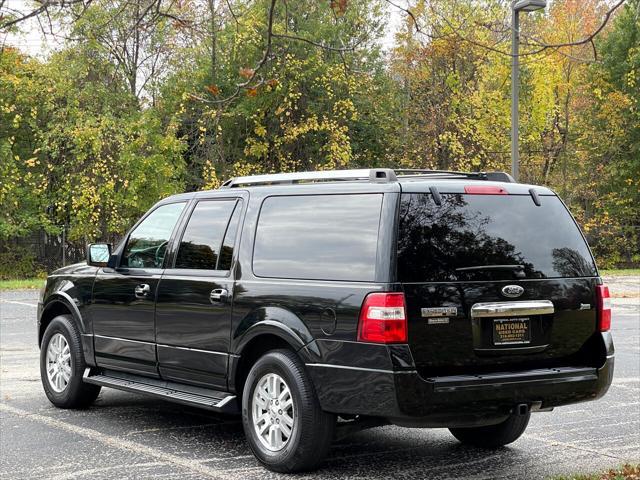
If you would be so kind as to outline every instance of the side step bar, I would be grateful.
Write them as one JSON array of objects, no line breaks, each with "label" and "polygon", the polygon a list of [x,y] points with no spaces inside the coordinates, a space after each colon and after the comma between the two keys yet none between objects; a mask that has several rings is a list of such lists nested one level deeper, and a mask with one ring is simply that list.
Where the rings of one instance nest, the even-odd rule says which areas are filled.
[{"label": "side step bar", "polygon": [[86,368],[82,380],[87,383],[108,387],[130,392],[149,395],[169,401],[186,405],[202,408],[216,412],[229,414],[238,413],[238,408],[235,395],[229,393],[197,387],[136,375],[107,370]]}]

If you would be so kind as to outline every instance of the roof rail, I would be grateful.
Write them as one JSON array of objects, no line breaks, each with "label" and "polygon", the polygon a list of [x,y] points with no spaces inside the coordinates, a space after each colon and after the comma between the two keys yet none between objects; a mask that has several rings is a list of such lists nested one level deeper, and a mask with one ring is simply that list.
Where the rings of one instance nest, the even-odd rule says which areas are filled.
[{"label": "roof rail", "polygon": [[276,185],[306,183],[312,183],[361,180],[376,183],[385,183],[396,182],[399,176],[405,178],[410,177],[453,178],[464,178],[472,180],[485,180],[512,183],[516,183],[512,176],[504,172],[463,172],[439,170],[375,168],[373,169],[337,170],[327,171],[313,171],[247,176],[231,178],[222,184],[220,188],[233,188],[243,186]]},{"label": "roof rail", "polygon": [[221,188],[233,188],[241,186],[272,185],[323,182],[365,180],[376,183],[388,183],[397,181],[396,173],[391,169],[383,168],[378,168],[374,169],[337,170],[329,171],[322,171],[300,172],[236,177],[228,180],[221,185]]}]

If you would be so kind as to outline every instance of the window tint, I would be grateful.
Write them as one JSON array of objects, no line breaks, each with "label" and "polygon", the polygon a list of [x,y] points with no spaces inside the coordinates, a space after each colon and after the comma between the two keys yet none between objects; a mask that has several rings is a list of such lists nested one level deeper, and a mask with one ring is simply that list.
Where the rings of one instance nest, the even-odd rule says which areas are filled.
[{"label": "window tint", "polygon": [[238,201],[233,213],[232,217],[227,228],[219,258],[218,269],[221,270],[230,270],[232,262],[235,241],[239,225],[241,212],[242,212],[242,201]]},{"label": "window tint", "polygon": [[175,268],[216,270],[222,241],[230,218],[236,204],[236,200],[214,200],[198,202],[191,215],[181,240],[175,263]]},{"label": "window tint", "polygon": [[185,205],[185,202],[164,205],[157,208],[146,217],[135,229],[130,235],[124,251],[121,265],[136,268],[162,268],[166,251],[166,247],[174,227]]},{"label": "window tint", "polygon": [[[557,197],[543,196],[539,207],[535,205],[530,196],[504,195],[464,195],[460,194],[442,195],[442,206],[436,205],[428,194],[402,194],[398,251],[398,273],[400,281],[409,282],[565,277],[594,276],[596,272],[592,257],[584,240],[565,207]],[[471,267],[497,266],[513,266],[513,268],[489,268],[467,269]]]},{"label": "window tint", "polygon": [[382,198],[382,194],[368,195],[328,195],[268,197],[262,205],[256,233],[253,263],[254,272],[257,276],[288,278],[366,281],[373,281],[375,276],[378,230]]}]

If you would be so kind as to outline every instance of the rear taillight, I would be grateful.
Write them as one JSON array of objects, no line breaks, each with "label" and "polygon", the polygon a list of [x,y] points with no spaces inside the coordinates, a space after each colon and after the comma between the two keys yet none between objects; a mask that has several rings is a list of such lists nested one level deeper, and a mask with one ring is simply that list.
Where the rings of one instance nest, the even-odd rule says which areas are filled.
[{"label": "rear taillight", "polygon": [[508,193],[506,189],[501,187],[496,186],[476,185],[468,185],[464,187],[465,194],[488,195],[507,195]]},{"label": "rear taillight", "polygon": [[611,302],[609,288],[607,285],[596,285],[597,309],[597,314],[598,330],[601,332],[605,332],[611,329]]},{"label": "rear taillight", "polygon": [[358,341],[378,343],[407,343],[407,325],[405,299],[403,293],[369,293],[364,301],[360,313],[358,331]]}]

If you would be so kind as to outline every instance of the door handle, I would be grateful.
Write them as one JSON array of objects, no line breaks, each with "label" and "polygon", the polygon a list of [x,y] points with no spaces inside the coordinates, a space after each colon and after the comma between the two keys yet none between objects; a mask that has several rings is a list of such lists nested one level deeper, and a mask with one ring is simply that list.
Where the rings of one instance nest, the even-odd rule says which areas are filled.
[{"label": "door handle", "polygon": [[147,284],[141,284],[136,286],[134,292],[135,292],[135,296],[139,298],[141,297],[145,297],[149,294],[151,290],[149,285]]},{"label": "door handle", "polygon": [[211,291],[210,296],[210,300],[213,302],[219,302],[224,301],[227,297],[229,292],[225,289],[215,289]]}]

